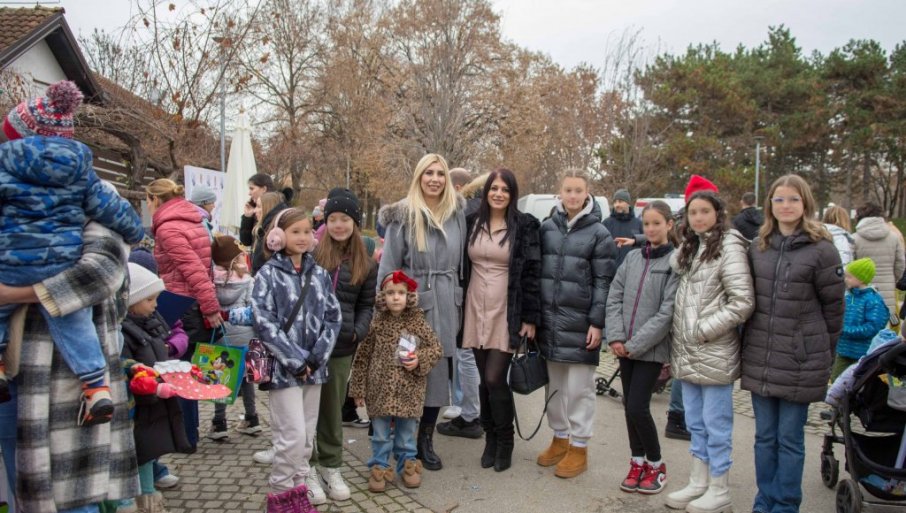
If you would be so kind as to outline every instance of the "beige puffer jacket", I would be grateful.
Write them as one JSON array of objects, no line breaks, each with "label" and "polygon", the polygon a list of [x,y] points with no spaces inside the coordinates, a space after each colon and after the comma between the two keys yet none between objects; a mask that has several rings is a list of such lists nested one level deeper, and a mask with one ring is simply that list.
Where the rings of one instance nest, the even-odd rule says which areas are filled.
[{"label": "beige puffer jacket", "polygon": [[882,296],[890,312],[892,319],[897,317],[897,306],[895,285],[903,274],[906,263],[904,259],[904,246],[899,236],[891,230],[886,221],[881,217],[869,217],[861,220],[857,225],[855,237],[855,259],[862,258],[870,258],[875,262],[876,272],[872,284]]},{"label": "beige puffer jacket", "polygon": [[671,258],[671,266],[680,277],[675,303],[671,339],[671,364],[674,378],[702,385],[715,385],[730,384],[740,376],[740,338],[737,327],[745,322],[754,310],[754,289],[747,254],[748,241],[736,230],[730,229],[721,240],[722,248],[718,259],[702,263],[700,258],[705,246],[701,245],[688,271],[680,269],[678,264],[679,250],[675,251]]}]

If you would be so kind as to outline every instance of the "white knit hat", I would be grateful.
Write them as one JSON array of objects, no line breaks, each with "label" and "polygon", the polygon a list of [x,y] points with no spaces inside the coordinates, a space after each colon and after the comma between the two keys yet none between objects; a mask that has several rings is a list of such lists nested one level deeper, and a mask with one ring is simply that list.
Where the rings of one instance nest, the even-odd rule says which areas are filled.
[{"label": "white knit hat", "polygon": [[130,262],[128,265],[130,281],[129,296],[128,305],[131,307],[140,301],[166,290],[163,281],[150,271],[140,265]]}]

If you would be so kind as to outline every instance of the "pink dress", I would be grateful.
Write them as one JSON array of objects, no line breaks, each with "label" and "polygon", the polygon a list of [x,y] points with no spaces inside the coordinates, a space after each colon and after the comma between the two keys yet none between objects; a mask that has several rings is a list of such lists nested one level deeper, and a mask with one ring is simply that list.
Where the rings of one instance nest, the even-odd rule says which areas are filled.
[{"label": "pink dress", "polygon": [[467,247],[472,266],[466,301],[463,334],[463,348],[494,349],[509,353],[509,334],[507,320],[507,305],[510,251],[509,240],[501,247],[499,243],[506,233],[506,227],[489,236],[486,230],[482,230],[474,244]]}]

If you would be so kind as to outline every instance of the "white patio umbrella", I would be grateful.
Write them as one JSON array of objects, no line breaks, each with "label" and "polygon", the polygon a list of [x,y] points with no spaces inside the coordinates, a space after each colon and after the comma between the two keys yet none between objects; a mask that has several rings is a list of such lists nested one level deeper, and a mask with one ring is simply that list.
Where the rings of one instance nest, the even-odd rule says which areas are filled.
[{"label": "white patio umbrella", "polygon": [[248,201],[247,186],[249,178],[257,172],[251,139],[251,128],[246,114],[242,111],[237,120],[235,131],[233,131],[227,168],[220,222],[221,229],[227,233],[237,235],[244,209],[244,204]]}]

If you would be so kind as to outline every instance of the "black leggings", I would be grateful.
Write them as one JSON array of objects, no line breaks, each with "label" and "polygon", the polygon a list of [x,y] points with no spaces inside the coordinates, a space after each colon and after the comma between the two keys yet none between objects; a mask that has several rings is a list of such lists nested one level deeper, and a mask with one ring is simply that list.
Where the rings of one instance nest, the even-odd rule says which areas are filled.
[{"label": "black leggings", "polygon": [[623,402],[632,457],[644,457],[653,462],[661,460],[661,453],[656,426],[650,412],[650,401],[654,387],[663,366],[661,363],[635,360],[627,358],[619,358],[619,362],[623,392]]},{"label": "black leggings", "polygon": [[501,435],[511,437],[513,428],[513,397],[508,382],[508,373],[513,355],[494,349],[472,349],[474,354],[480,378],[479,390],[480,408],[480,417],[483,428],[487,431],[493,428]]}]

